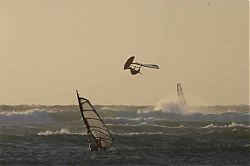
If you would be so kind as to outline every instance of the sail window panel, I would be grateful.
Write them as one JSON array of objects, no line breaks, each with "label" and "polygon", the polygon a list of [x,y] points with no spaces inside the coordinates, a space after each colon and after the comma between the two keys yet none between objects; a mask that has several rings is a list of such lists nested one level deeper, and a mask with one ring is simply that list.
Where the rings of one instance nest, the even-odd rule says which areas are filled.
[{"label": "sail window panel", "polygon": [[90,130],[95,138],[100,139],[101,139],[101,143],[102,147],[107,148],[111,146],[112,146],[112,139],[109,133],[106,129],[97,128],[93,127],[90,127]]},{"label": "sail window panel", "polygon": [[92,134],[97,138],[106,138],[107,140],[111,140],[110,137],[109,133],[107,131],[101,130],[91,130]]},{"label": "sail window panel", "polygon": [[93,109],[89,103],[89,102],[83,99],[81,99],[81,103],[82,103],[83,110],[93,110]]},{"label": "sail window panel", "polygon": [[91,126],[102,129],[106,130],[106,128],[100,120],[91,119],[87,119],[87,120],[89,124],[89,126]]},{"label": "sail window panel", "polygon": [[110,141],[102,140],[101,143],[102,147],[103,147],[107,148],[112,146],[112,141]]},{"label": "sail window panel", "polygon": [[112,139],[109,135],[105,135],[110,133],[108,133],[104,134],[104,133],[96,131],[95,129],[93,132],[92,130],[92,134],[95,135],[93,136],[99,139],[101,139],[102,148],[103,147],[105,147],[106,148],[111,146],[112,144]]},{"label": "sail window panel", "polygon": [[87,118],[92,118],[99,119],[99,118],[95,112],[93,111],[83,111],[84,117]]}]

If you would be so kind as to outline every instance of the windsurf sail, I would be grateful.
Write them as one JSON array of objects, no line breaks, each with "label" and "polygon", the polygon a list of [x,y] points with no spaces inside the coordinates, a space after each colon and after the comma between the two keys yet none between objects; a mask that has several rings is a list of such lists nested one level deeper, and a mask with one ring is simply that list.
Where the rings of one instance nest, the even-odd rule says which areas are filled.
[{"label": "windsurf sail", "polygon": [[159,66],[155,64],[144,64],[136,62],[133,62],[135,58],[135,56],[132,56],[128,59],[127,60],[124,65],[124,70],[129,69],[130,69],[132,75],[136,75],[136,74],[140,73],[141,66],[142,67],[152,68],[155,69],[159,69]]},{"label": "windsurf sail", "polygon": [[129,69],[131,65],[133,62],[133,60],[136,58],[133,56],[129,58],[124,65],[124,70]]},{"label": "windsurf sail", "polygon": [[177,93],[179,101],[181,105],[186,105],[187,104],[184,94],[181,84],[182,83],[177,83]]},{"label": "windsurf sail", "polygon": [[90,141],[94,141],[95,145],[99,144],[102,146],[99,148],[103,149],[106,149],[112,146],[114,139],[111,134],[109,130],[106,126],[103,121],[100,117],[95,109],[88,99],[84,98],[79,96],[78,91],[76,91],[79,104],[80,111],[84,122],[87,129],[88,134],[90,138],[89,139],[90,143],[93,143]]}]

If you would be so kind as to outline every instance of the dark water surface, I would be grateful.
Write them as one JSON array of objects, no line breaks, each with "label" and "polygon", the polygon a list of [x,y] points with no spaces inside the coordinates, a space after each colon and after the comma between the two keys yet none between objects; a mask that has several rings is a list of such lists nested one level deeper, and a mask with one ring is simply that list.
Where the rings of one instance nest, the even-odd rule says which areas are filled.
[{"label": "dark water surface", "polygon": [[115,137],[115,142],[111,149],[104,151],[93,152],[89,151],[86,132],[77,107],[61,106],[45,108],[25,108],[21,107],[5,107],[0,110],[0,165],[90,165],[94,166],[99,165],[198,165],[250,165],[250,135],[249,114],[245,109],[228,112],[220,107],[220,110],[215,113],[207,112],[197,112],[193,113],[177,112],[150,111],[151,107],[121,106],[108,107],[97,106],[100,114]]},{"label": "dark water surface", "polygon": [[197,134],[180,135],[150,134],[151,135],[144,134],[115,136],[115,143],[112,149],[106,151],[92,152],[88,150],[87,135],[73,135],[67,134],[39,136],[40,135],[18,136],[0,136],[0,153],[1,155],[0,164],[12,164],[25,165],[30,164],[51,165],[92,165],[90,164],[99,165],[165,165],[167,164],[182,165],[249,165],[250,161],[250,152],[249,131],[241,131],[243,132],[236,133],[231,138],[227,133],[213,134]]}]

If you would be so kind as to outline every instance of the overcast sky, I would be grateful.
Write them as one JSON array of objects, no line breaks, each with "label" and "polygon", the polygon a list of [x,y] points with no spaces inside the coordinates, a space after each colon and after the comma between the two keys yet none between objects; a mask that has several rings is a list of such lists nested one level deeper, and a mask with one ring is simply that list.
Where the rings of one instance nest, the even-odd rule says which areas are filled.
[{"label": "overcast sky", "polygon": [[[188,103],[192,105],[239,104],[249,104],[249,56],[248,49],[249,25],[248,0],[118,0],[0,0],[0,104],[77,104],[74,90],[78,89],[81,95],[88,98],[95,104],[155,104],[164,98],[173,101],[176,97],[176,83],[181,81]],[[138,62],[147,63],[154,63],[160,65],[160,70],[142,68],[143,75],[130,76],[129,71],[123,71],[123,64],[131,55],[135,55]]]}]

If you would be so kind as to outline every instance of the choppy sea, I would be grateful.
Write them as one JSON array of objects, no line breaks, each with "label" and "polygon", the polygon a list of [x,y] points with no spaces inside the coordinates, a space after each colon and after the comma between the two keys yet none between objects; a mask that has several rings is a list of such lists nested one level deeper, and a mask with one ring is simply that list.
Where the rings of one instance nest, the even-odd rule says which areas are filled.
[{"label": "choppy sea", "polygon": [[78,106],[74,105],[54,106],[32,105],[4,105],[0,106],[0,165],[110,165],[207,165],[250,165],[250,121],[249,105],[219,106],[191,106],[184,108],[180,107],[176,104],[171,104],[163,108],[155,108],[154,106],[96,105],[96,109],[115,138],[114,144],[110,150],[94,152],[89,151],[85,126],[84,126]]}]

